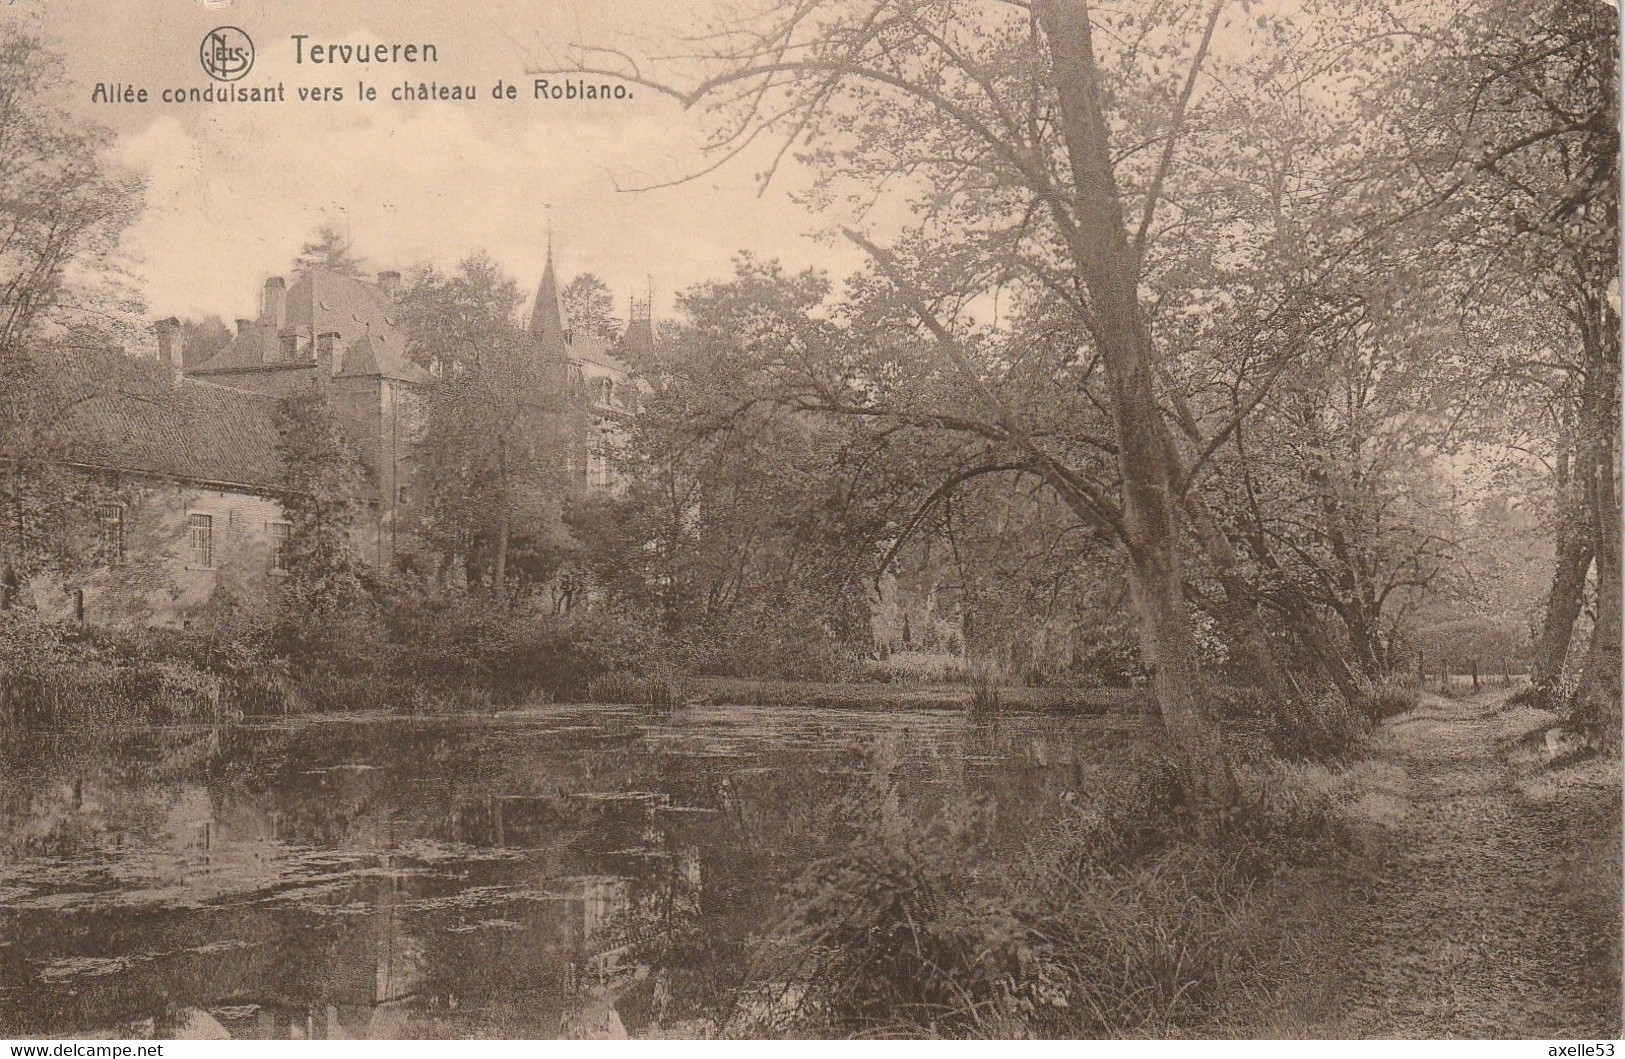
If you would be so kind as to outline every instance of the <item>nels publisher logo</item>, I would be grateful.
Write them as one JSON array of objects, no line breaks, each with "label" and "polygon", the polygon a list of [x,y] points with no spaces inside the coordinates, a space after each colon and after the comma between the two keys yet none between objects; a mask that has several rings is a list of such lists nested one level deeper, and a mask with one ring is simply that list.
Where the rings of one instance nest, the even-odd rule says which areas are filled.
[{"label": "nels publisher logo", "polygon": [[254,59],[254,44],[244,31],[236,27],[224,26],[210,31],[204,38],[200,47],[200,62],[205,72],[216,81],[235,81],[246,75],[252,67]]}]

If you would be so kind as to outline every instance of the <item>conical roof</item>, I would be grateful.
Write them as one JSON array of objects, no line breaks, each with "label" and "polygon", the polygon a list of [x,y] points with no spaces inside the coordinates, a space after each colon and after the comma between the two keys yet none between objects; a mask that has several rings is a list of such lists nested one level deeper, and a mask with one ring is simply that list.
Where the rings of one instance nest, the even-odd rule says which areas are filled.
[{"label": "conical roof", "polygon": [[544,271],[533,306],[529,329],[530,334],[537,338],[563,337],[565,328],[551,251],[549,251]]}]

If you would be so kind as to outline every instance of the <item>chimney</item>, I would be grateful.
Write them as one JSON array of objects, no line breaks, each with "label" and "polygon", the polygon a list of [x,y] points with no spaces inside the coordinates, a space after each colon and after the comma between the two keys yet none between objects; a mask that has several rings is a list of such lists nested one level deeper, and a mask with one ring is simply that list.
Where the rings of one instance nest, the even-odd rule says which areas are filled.
[{"label": "chimney", "polygon": [[284,279],[278,275],[267,279],[264,284],[261,319],[267,323],[274,332],[280,331],[285,323],[284,317],[286,286]]},{"label": "chimney", "polygon": [[318,335],[316,344],[315,359],[318,366],[318,374],[336,376],[342,372],[342,354],[340,345],[341,335],[335,331],[327,331]]},{"label": "chimney", "polygon": [[236,326],[236,334],[240,337],[246,334],[249,328],[253,325],[254,321],[243,318],[236,318],[235,322]]},{"label": "chimney", "polygon": [[178,379],[182,373],[182,361],[180,329],[180,322],[175,316],[158,321],[154,326],[158,345],[159,358],[169,369],[172,376]]},{"label": "chimney", "polygon": [[399,271],[382,271],[377,274],[377,285],[389,295],[394,296],[399,292],[401,276]]}]

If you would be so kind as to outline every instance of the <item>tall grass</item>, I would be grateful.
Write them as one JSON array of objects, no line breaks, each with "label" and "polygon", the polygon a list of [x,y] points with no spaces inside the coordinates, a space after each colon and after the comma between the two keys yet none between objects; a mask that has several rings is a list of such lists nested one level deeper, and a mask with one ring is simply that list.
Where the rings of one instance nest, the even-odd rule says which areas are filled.
[{"label": "tall grass", "polygon": [[996,715],[1000,710],[1002,703],[1001,687],[1005,677],[1003,669],[996,661],[973,656],[968,665],[968,681],[971,692],[969,709],[972,716],[986,717]]},{"label": "tall grass", "polygon": [[[342,614],[311,618],[253,609],[207,614],[191,629],[119,629],[46,622],[25,609],[0,613],[0,723],[57,726],[187,723],[299,712],[368,710],[416,713],[455,709],[486,709],[542,696],[671,707],[678,692],[656,636],[636,623],[608,613],[559,616],[533,610],[494,608],[484,601],[455,596],[395,593]],[[290,637],[288,625],[307,624]]]},{"label": "tall grass", "polygon": [[596,704],[640,705],[659,710],[668,710],[682,703],[683,693],[681,685],[671,677],[660,675],[642,675],[623,670],[617,670],[589,679],[584,701]]},{"label": "tall grass", "polygon": [[853,679],[859,682],[901,685],[952,684],[967,683],[968,668],[964,657],[944,652],[916,651],[888,651],[883,658],[866,658],[855,660]]},{"label": "tall grass", "polygon": [[1408,682],[1390,678],[1374,686],[1367,696],[1364,704],[1366,712],[1374,721],[1401,714],[1415,708],[1419,701],[1419,690]]},{"label": "tall grass", "polygon": [[1193,829],[1170,769],[1150,757],[1085,797],[1053,803],[1029,842],[1008,848],[993,839],[992,806],[960,801],[925,820],[885,798],[860,809],[847,847],[811,866],[787,893],[784,920],[761,943],[748,996],[726,1030],[740,1035],[855,1036],[1099,1037],[1198,1034],[1236,1016],[1232,1001],[1296,976],[1259,905],[1287,874],[1304,872],[1351,849],[1339,812],[1327,797],[1273,773],[1254,779],[1249,797],[1222,833]]},{"label": "tall grass", "polygon": [[43,623],[28,613],[15,613],[0,621],[0,724],[103,729],[146,723],[217,723],[234,713],[227,698],[230,671],[212,672],[180,651],[152,655],[125,636]]}]

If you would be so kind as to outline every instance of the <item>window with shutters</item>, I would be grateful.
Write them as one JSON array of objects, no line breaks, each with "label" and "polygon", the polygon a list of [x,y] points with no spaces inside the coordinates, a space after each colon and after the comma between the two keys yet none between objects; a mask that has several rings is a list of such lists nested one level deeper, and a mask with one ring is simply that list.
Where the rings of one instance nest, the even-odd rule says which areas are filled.
[{"label": "window with shutters", "polygon": [[124,559],[124,527],[125,511],[123,503],[104,504],[100,513],[101,541],[101,551],[103,562],[109,565],[119,565]]},{"label": "window with shutters", "polygon": [[213,549],[213,517],[207,514],[191,513],[189,517],[189,532],[188,541],[191,565],[204,568],[212,568],[214,556]]},{"label": "window with shutters", "polygon": [[270,544],[270,572],[276,574],[286,574],[288,570],[287,546],[291,530],[291,524],[283,521],[273,521],[268,523],[268,532]]}]

